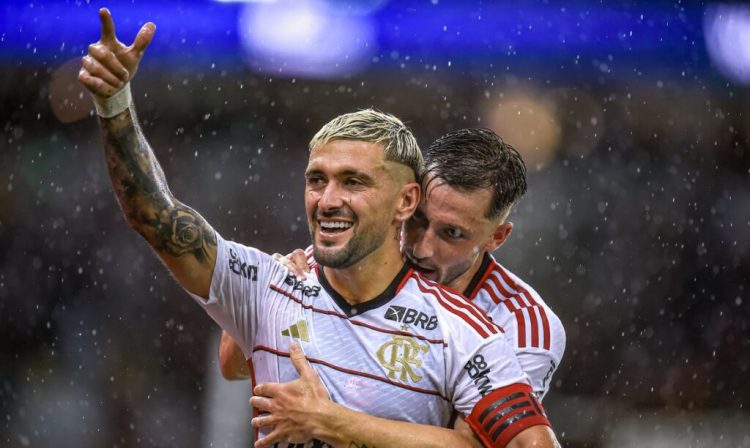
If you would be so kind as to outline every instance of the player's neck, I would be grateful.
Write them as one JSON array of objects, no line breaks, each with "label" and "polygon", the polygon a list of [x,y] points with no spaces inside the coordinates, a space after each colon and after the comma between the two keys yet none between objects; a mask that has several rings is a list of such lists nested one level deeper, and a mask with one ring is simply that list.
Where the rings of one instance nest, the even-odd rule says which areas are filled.
[{"label": "player's neck", "polygon": [[470,292],[465,291],[471,282],[482,266],[484,258],[484,252],[482,252],[467,271],[457,277],[447,285],[445,285],[459,292],[463,293],[470,294]]},{"label": "player's neck", "polygon": [[401,255],[398,240],[393,241],[387,240],[377,249],[351,267],[342,269],[324,268],[325,275],[332,288],[350,304],[354,304],[366,302],[376,297],[386,290],[403,266],[404,262]]}]

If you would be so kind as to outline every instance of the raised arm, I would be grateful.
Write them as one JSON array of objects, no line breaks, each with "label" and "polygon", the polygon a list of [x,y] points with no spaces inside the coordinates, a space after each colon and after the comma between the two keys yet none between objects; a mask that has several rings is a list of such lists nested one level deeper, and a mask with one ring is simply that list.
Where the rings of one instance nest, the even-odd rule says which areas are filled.
[{"label": "raised arm", "polygon": [[103,7],[99,12],[101,23],[101,39],[88,47],[88,55],[83,57],[79,80],[93,95],[102,132],[106,162],[114,189],[127,222],[135,230],[146,239],[183,287],[189,291],[204,298],[208,297],[211,278],[216,260],[216,234],[208,223],[195,211],[174,198],[167,184],[163,171],[139,126],[131,99],[129,81],[134,77],[140,61],[155,32],[155,25],[149,22],[140,29],[132,45],[127,46],[117,40],[111,13]]}]

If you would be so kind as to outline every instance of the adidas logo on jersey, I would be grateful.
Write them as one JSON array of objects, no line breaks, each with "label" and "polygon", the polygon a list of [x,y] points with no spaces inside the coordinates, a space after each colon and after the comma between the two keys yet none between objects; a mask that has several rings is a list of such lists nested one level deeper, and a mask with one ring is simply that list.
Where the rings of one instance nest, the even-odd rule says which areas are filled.
[{"label": "adidas logo on jersey", "polygon": [[387,310],[385,314],[385,319],[391,320],[405,324],[412,324],[426,330],[431,330],[437,327],[437,316],[429,316],[419,311],[410,308],[392,305]]},{"label": "adidas logo on jersey", "polygon": [[301,320],[294,324],[293,324],[288,328],[282,331],[281,334],[285,336],[290,336],[296,339],[300,339],[306,342],[310,342],[310,338],[308,332],[306,322],[305,320]]}]

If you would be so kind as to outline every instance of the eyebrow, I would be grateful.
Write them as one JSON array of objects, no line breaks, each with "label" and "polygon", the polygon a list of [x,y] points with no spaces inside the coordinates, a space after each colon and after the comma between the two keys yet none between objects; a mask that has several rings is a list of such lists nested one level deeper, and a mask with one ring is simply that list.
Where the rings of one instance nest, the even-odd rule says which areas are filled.
[{"label": "eyebrow", "polygon": [[[348,177],[352,176],[361,178],[364,181],[368,183],[374,183],[375,181],[373,177],[366,173],[362,171],[354,169],[345,169],[342,171],[334,173],[334,177]],[[305,172],[305,178],[313,175],[327,175],[320,169],[314,168],[316,169],[310,169]]]},{"label": "eyebrow", "polygon": [[412,216],[417,219],[429,222],[442,228],[454,228],[460,230],[467,235],[471,235],[474,233],[464,226],[440,221],[437,222],[428,220],[425,214],[418,209]]}]

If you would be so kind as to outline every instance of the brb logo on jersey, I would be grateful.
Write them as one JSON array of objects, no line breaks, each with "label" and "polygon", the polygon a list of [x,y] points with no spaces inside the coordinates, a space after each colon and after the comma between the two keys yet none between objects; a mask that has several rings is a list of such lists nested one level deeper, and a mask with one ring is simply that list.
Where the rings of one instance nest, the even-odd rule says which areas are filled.
[{"label": "brb logo on jersey", "polygon": [[294,291],[301,291],[304,296],[309,297],[315,297],[319,295],[320,290],[320,286],[308,286],[291,274],[288,274],[284,281],[287,285],[292,286]]},{"label": "brb logo on jersey", "polygon": [[247,264],[247,263],[239,259],[235,251],[231,247],[229,250],[230,254],[229,263],[229,267],[232,272],[243,277],[253,281],[257,281],[257,266]]},{"label": "brb logo on jersey", "polygon": [[391,320],[405,324],[413,324],[427,330],[431,330],[437,327],[437,316],[429,316],[419,311],[410,308],[399,306],[389,306],[385,314],[385,319]]},{"label": "brb logo on jersey", "polygon": [[385,343],[381,346],[377,352],[377,357],[381,364],[388,372],[389,377],[395,379],[398,372],[400,381],[405,382],[409,380],[416,383],[422,379],[422,376],[416,373],[413,368],[420,368],[423,362],[419,357],[422,352],[426,353],[429,351],[429,347],[425,345],[421,345],[412,337],[400,335],[394,335],[392,340]]}]

